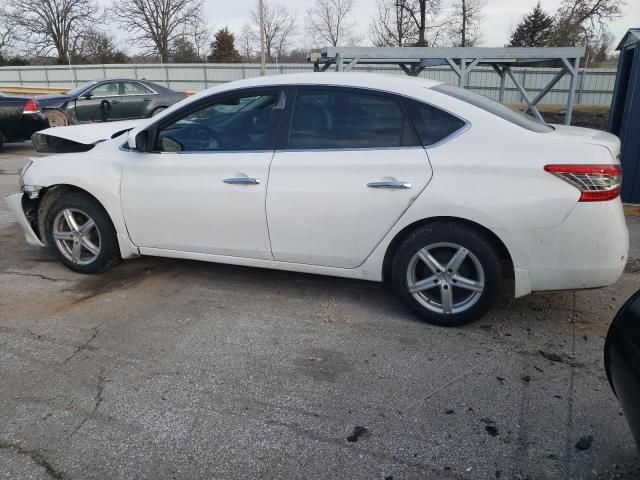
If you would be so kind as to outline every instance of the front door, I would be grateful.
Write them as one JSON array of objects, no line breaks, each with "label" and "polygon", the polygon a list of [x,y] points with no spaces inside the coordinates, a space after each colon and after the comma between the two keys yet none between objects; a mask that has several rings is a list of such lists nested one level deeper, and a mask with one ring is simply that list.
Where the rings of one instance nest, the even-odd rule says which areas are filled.
[{"label": "front door", "polygon": [[152,153],[131,152],[124,168],[122,187],[122,206],[128,231],[134,244],[140,247],[261,259],[272,259],[266,221],[265,201],[269,167],[274,151],[276,134],[285,96],[278,90],[250,90],[211,99],[205,99],[190,105],[158,123]]},{"label": "front door", "polygon": [[83,123],[90,122],[111,121],[120,118],[120,103],[119,82],[115,81],[111,81],[102,83],[82,95],[75,100],[75,104],[76,116],[79,122]]},{"label": "front door", "polygon": [[431,170],[425,150],[420,143],[402,102],[398,97],[363,90],[332,87],[299,88],[294,103],[287,146],[276,152],[271,166],[267,200],[268,222],[274,260],[353,269],[361,264],[426,186],[431,177]]}]

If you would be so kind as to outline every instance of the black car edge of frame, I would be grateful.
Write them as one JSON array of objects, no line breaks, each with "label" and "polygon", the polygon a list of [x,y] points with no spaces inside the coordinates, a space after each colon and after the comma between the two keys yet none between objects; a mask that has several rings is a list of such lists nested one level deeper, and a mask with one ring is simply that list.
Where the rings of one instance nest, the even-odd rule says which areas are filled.
[{"label": "black car edge of frame", "polygon": [[125,120],[151,117],[181,100],[187,97],[188,93],[175,91],[145,80],[129,79],[105,79],[85,83],[63,94],[42,95],[36,97],[52,126],[61,126],[93,122]]},{"label": "black car edge of frame", "polygon": [[33,133],[49,127],[49,122],[38,106],[38,102],[31,97],[0,94],[0,149],[5,142],[18,142],[30,139]]},{"label": "black car edge of frame", "polygon": [[622,407],[625,416],[637,445],[640,450],[640,289],[623,305],[616,315],[610,327],[605,341],[604,358],[606,373],[610,384]]}]

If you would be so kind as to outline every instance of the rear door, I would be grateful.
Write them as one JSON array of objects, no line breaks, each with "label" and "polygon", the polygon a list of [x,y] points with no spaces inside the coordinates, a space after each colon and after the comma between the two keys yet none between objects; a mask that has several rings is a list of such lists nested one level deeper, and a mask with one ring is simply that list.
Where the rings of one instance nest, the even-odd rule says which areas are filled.
[{"label": "rear door", "polygon": [[362,263],[430,181],[432,171],[425,150],[420,143],[401,99],[396,96],[365,90],[324,86],[320,87],[300,87],[295,96],[286,137],[274,156],[271,166],[267,196],[267,216],[274,260],[335,267],[354,268]]},{"label": "rear door", "polygon": [[155,98],[159,95],[152,91],[139,82],[131,81],[123,81],[121,94],[122,92],[120,115],[121,119],[144,118],[150,116],[150,106]]}]

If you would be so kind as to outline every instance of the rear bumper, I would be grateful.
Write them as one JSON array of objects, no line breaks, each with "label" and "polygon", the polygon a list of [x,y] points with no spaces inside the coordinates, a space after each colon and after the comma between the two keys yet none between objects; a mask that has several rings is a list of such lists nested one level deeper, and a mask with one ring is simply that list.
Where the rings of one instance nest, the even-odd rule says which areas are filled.
[{"label": "rear bumper", "polygon": [[41,240],[37,237],[25,215],[22,205],[23,193],[18,193],[6,196],[5,195],[5,200],[10,210],[17,219],[18,223],[23,230],[28,244],[35,246],[41,247],[45,246]]},{"label": "rear bumper", "polygon": [[[628,259],[629,235],[621,203],[619,199],[613,201],[603,202],[581,202],[576,205],[562,225],[554,229],[547,229],[505,232],[519,247],[518,261],[514,260],[514,267],[529,284],[525,290],[536,291],[578,289],[604,287],[615,283],[623,272]],[[522,290],[515,296],[521,296],[529,292]]]}]

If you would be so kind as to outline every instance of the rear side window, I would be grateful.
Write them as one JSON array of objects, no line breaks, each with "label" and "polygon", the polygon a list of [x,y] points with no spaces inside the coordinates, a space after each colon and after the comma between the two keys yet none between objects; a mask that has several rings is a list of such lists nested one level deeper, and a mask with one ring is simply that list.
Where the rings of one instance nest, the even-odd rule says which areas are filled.
[{"label": "rear side window", "polygon": [[418,145],[416,135],[399,99],[390,96],[371,94],[364,92],[339,89],[299,90],[294,107],[288,146],[293,149],[335,149],[358,148],[380,148]]},{"label": "rear side window", "polygon": [[519,111],[510,108],[500,103],[465,89],[445,84],[441,84],[431,88],[433,90],[450,96],[493,114],[505,120],[531,131],[539,133],[545,133],[553,131],[553,127],[541,122],[534,118]]},{"label": "rear side window", "polygon": [[413,100],[408,100],[407,105],[423,145],[428,146],[435,144],[450,136],[462,128],[466,125],[465,121],[457,117],[430,105]]}]

